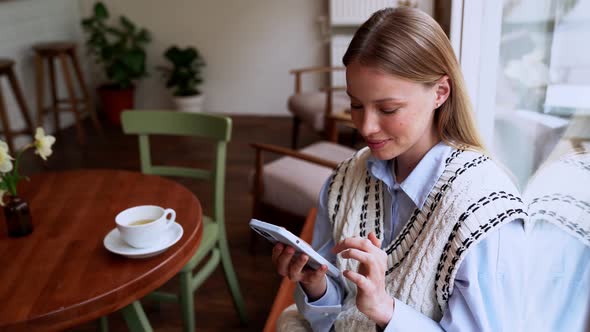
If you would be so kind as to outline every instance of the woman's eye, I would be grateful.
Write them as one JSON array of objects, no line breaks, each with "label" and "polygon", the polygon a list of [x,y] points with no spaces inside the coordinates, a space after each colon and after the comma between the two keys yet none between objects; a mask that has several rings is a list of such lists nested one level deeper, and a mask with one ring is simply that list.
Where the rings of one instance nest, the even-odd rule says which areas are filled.
[{"label": "woman's eye", "polygon": [[392,114],[398,111],[399,109],[399,108],[397,109],[381,109],[380,112],[387,115],[390,114]]}]

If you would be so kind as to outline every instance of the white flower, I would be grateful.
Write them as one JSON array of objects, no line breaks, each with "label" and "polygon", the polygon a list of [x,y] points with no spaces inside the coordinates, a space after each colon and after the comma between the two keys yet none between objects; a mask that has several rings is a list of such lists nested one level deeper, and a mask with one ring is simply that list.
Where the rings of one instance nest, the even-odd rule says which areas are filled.
[{"label": "white flower", "polygon": [[9,155],[8,151],[8,147],[6,143],[2,141],[0,141],[0,172],[5,173],[6,173],[10,172],[13,168],[12,160],[13,158]]},{"label": "white flower", "polygon": [[34,145],[36,150],[35,153],[39,155],[45,161],[52,153],[51,147],[55,141],[55,137],[50,135],[45,135],[43,128],[39,127],[36,129]]}]

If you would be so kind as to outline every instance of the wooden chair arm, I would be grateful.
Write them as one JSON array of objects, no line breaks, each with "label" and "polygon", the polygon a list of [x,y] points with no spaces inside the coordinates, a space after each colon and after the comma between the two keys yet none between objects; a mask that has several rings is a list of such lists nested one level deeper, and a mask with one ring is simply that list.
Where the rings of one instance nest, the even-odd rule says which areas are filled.
[{"label": "wooden chair arm", "polygon": [[291,149],[279,146],[270,144],[256,143],[251,143],[250,146],[257,150],[256,151],[257,155],[263,151],[266,151],[278,154],[284,155],[303,160],[316,164],[327,167],[332,168],[336,168],[338,165],[338,163],[324,159],[320,158]]},{"label": "wooden chair arm", "polygon": [[345,67],[331,67],[323,66],[321,67],[311,67],[295,69],[291,70],[290,73],[295,75],[295,93],[297,94],[302,92],[301,83],[301,78],[302,74],[313,73],[325,73],[335,71],[340,71],[345,70]]}]

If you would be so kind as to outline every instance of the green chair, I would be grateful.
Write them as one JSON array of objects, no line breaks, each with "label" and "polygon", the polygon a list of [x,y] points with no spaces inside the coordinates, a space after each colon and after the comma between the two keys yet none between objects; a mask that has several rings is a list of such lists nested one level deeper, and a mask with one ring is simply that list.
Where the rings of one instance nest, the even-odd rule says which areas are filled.
[{"label": "green chair", "polygon": [[[172,111],[135,111],[123,111],[122,118],[123,131],[127,134],[137,134],[139,138],[141,169],[143,173],[148,174],[194,178],[212,182],[213,188],[212,207],[212,217],[203,216],[203,223],[204,229],[201,243],[195,254],[179,274],[180,280],[180,295],[158,292],[151,293],[148,298],[160,301],[181,303],[185,331],[194,331],[195,327],[193,293],[206,279],[213,272],[220,262],[223,266],[227,283],[233,296],[233,301],[243,325],[247,320],[245,307],[236,275],[234,271],[227,242],[224,221],[224,193],[226,154],[226,147],[231,135],[231,118],[223,116],[201,113],[191,113]],[[215,159],[211,170],[181,167],[161,166],[152,165],[150,156],[149,135],[171,135],[200,137],[211,141],[216,146],[215,153]],[[203,262],[198,271],[194,268]],[[209,257],[208,261],[203,261],[205,257]]]}]

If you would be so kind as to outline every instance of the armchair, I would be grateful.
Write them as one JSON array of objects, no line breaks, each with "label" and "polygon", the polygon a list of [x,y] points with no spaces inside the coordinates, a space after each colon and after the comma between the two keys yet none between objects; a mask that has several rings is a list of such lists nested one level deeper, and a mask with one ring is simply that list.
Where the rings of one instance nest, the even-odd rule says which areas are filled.
[{"label": "armchair", "polygon": [[[252,186],[253,204],[253,216],[264,219],[264,213],[268,210],[279,212],[288,219],[304,219],[310,209],[317,206],[321,187],[331,174],[334,168],[342,161],[352,156],[355,151],[348,147],[325,141],[320,141],[298,151],[270,144],[250,144],[256,150],[256,163]],[[282,155],[282,157],[264,165],[264,152]],[[251,251],[258,237],[252,230],[251,241]]]},{"label": "armchair", "polygon": [[298,137],[299,129],[302,122],[313,129],[314,131],[324,133],[331,141],[337,141],[336,129],[337,123],[332,119],[332,115],[343,113],[350,108],[350,100],[345,91],[345,87],[335,87],[331,86],[315,91],[303,91],[302,84],[302,79],[304,74],[322,74],[327,77],[328,83],[330,80],[329,74],[339,71],[343,71],[345,67],[309,67],[291,70],[290,73],[294,75],[295,81],[295,93],[288,98],[288,109],[293,115],[293,123],[291,148],[296,150]]}]

